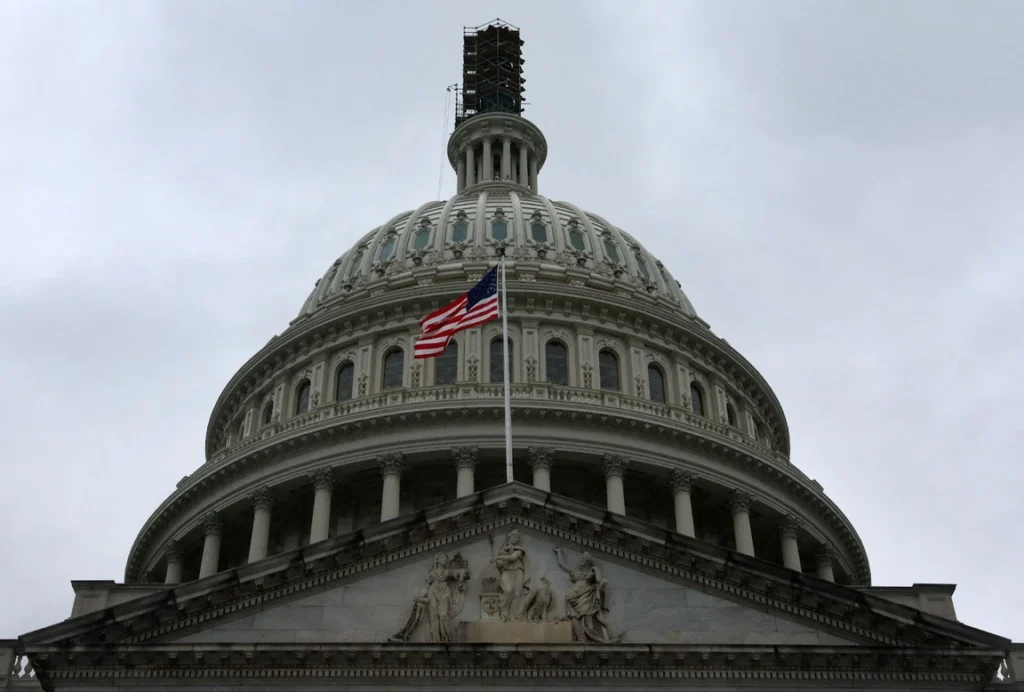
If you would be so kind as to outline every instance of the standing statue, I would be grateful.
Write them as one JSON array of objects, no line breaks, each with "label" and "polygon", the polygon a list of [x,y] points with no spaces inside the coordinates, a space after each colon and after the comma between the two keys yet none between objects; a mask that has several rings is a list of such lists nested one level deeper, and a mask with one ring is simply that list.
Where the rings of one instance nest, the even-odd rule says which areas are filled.
[{"label": "standing statue", "polygon": [[426,585],[414,601],[412,610],[405,626],[389,640],[397,642],[407,642],[422,621],[426,622],[425,633],[426,641],[440,643],[452,642],[450,624],[461,612],[464,604],[465,590],[465,582],[470,578],[466,562],[458,553],[451,559],[446,553],[440,553],[434,557],[433,566],[426,579]]},{"label": "standing statue", "polygon": [[522,602],[523,596],[528,587],[528,581],[525,576],[525,567],[526,551],[520,542],[520,536],[517,530],[512,530],[506,537],[505,542],[492,560],[499,576],[498,581],[499,590],[498,607],[498,613],[500,618],[505,621],[521,620],[522,616]]},{"label": "standing statue", "polygon": [[565,614],[572,624],[573,640],[582,643],[608,643],[617,641],[604,619],[604,613],[608,611],[606,604],[606,592],[607,580],[603,578],[588,552],[584,552],[575,567],[569,568],[565,561],[560,547],[555,546],[554,550],[559,567],[569,575],[570,587],[565,597]]}]

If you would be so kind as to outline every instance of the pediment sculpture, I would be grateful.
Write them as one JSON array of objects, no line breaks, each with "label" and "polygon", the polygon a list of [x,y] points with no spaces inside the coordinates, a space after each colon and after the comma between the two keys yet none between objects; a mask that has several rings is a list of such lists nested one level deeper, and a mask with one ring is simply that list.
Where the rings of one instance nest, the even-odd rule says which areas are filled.
[{"label": "pediment sculpture", "polygon": [[461,613],[465,600],[465,585],[470,575],[466,561],[457,553],[451,558],[445,553],[440,553],[434,557],[433,566],[426,579],[426,585],[415,600],[409,617],[404,627],[389,639],[396,642],[407,642],[422,622],[425,626],[425,639],[430,642],[445,643],[452,641],[452,622]]}]

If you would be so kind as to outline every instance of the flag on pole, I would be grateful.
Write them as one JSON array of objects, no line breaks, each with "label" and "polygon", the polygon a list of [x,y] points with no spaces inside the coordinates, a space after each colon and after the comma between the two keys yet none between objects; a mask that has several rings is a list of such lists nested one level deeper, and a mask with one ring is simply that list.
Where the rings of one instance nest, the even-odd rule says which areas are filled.
[{"label": "flag on pole", "polygon": [[448,305],[424,317],[420,322],[422,331],[421,335],[414,345],[414,357],[418,359],[436,357],[443,354],[452,336],[457,332],[483,324],[499,317],[498,282],[498,266],[495,266],[467,293]]}]

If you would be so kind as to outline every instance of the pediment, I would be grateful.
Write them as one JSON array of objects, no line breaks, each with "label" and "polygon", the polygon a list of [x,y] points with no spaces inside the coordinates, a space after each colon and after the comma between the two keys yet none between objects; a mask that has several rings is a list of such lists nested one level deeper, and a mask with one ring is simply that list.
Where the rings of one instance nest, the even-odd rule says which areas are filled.
[{"label": "pediment", "polygon": [[[512,529],[521,532],[528,554],[526,574],[534,587],[546,576],[553,591],[552,619],[563,617],[570,578],[558,565],[553,548],[562,548],[567,563],[575,564],[583,551],[588,551],[607,582],[606,621],[619,643],[743,644],[971,648],[985,649],[1007,645],[1002,638],[869,595],[700,542],[514,482],[438,506],[414,516],[403,517],[348,536],[339,537],[78,618],[21,637],[27,647],[115,646],[179,642],[386,643],[405,625],[438,555],[461,555],[470,574],[456,623],[481,621],[481,572]],[[411,643],[427,639],[420,628],[402,641]],[[537,632],[525,632],[523,641],[533,641]]]}]

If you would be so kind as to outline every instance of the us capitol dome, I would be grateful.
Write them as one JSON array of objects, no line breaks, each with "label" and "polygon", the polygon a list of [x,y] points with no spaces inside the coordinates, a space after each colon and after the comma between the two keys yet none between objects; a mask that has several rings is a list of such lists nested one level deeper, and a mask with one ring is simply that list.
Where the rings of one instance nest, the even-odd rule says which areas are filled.
[{"label": "us capitol dome", "polygon": [[[705,324],[671,270],[614,220],[546,196],[542,181],[549,145],[538,126],[522,116],[522,42],[515,27],[499,22],[465,32],[464,83],[446,155],[457,176],[456,194],[388,217],[327,265],[292,322],[232,375],[209,416],[205,463],[181,481],[143,526],[128,555],[123,582],[77,582],[73,619],[22,637],[13,650],[45,687],[69,689],[106,675],[144,686],[164,677],[192,689],[216,689],[222,676],[304,690],[319,675],[354,676],[364,682],[471,687],[489,677],[529,676],[535,686],[584,683],[584,671],[609,670],[608,682],[634,689],[687,677],[709,688],[737,680],[785,680],[791,689],[905,680],[936,690],[993,679],[1010,686],[1017,644],[957,623],[949,585],[873,586],[867,553],[852,524],[819,485],[791,463],[787,420],[773,390],[750,362]],[[440,358],[413,359],[420,319],[468,290],[505,257],[514,483],[506,483],[501,320],[458,333]],[[813,670],[843,672],[814,678]]]}]

